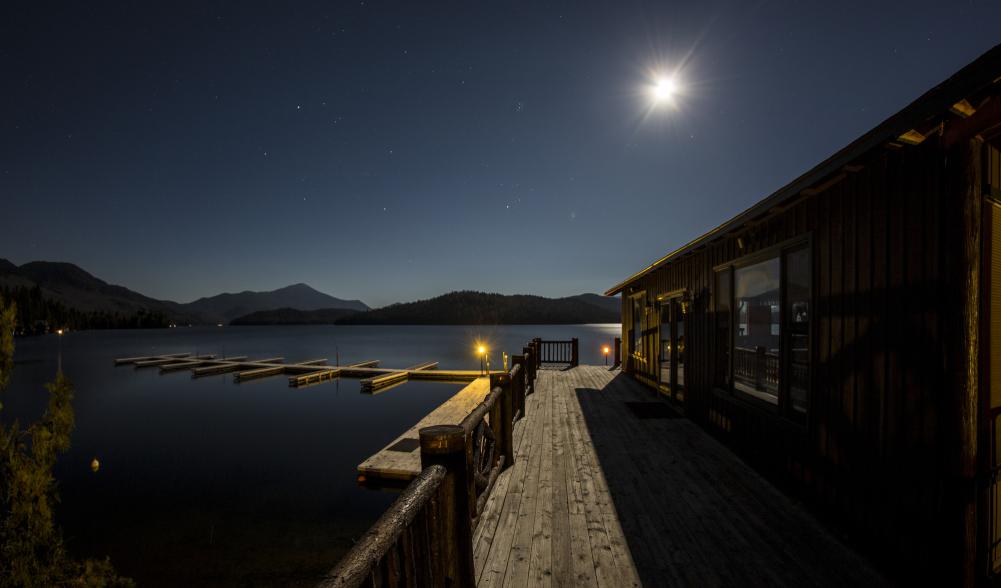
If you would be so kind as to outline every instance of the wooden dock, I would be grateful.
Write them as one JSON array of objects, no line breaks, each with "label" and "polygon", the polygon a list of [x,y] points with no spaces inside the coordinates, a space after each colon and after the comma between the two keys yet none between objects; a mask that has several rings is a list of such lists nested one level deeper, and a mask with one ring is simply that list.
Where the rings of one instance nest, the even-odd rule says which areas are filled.
[{"label": "wooden dock", "polygon": [[482,402],[489,392],[489,377],[479,377],[464,388],[378,452],[361,463],[357,469],[360,482],[377,485],[388,481],[397,483],[414,479],[421,471],[418,431],[422,428],[437,425],[458,425],[478,405]]},{"label": "wooden dock", "polygon": [[539,370],[538,391],[527,398],[527,416],[515,424],[515,464],[498,477],[473,538],[477,586],[754,586],[883,586],[886,581],[861,558],[822,527],[818,521],[694,423],[672,413],[667,404],[627,376],[604,367],[582,366],[566,371]]},{"label": "wooden dock", "polygon": [[309,360],[286,364],[283,357],[248,360],[246,356],[236,356],[217,359],[214,355],[194,356],[191,352],[150,356],[119,358],[114,360],[115,366],[132,365],[137,368],[158,367],[163,374],[190,369],[193,378],[218,375],[234,372],[234,381],[239,383],[284,374],[289,375],[288,384],[292,387],[313,385],[343,377],[361,378],[362,391],[368,393],[387,390],[410,380],[425,380],[458,383],[470,382],[488,374],[475,370],[438,370],[438,361],[425,362],[400,369],[378,367],[380,360],[369,360],[342,366],[330,366],[326,358]]},{"label": "wooden dock", "polygon": [[362,379],[360,383],[363,392],[374,393],[387,390],[389,388],[394,387],[409,380],[409,371],[419,371],[436,369],[440,363],[435,361],[416,364],[403,369],[399,372],[374,376]]}]

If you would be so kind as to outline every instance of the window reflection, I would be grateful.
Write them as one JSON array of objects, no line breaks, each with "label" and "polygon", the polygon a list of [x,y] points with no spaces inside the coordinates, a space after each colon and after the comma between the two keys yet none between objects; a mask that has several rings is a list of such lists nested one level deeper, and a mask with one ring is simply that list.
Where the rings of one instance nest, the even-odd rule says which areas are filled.
[{"label": "window reflection", "polygon": [[641,298],[638,297],[633,299],[633,308],[632,315],[633,321],[632,352],[636,355],[641,357],[643,355],[642,340],[642,320],[643,306],[641,302]]},{"label": "window reflection", "polygon": [[660,367],[660,383],[664,386],[670,388],[672,380],[671,365],[672,342],[671,339],[671,301],[664,301],[660,308],[660,355],[659,359]]},{"label": "window reflection", "polygon": [[776,257],[753,265],[736,269],[734,273],[735,303],[737,318],[734,334],[734,388],[771,403],[778,403],[780,366],[779,351],[781,346],[780,295],[780,258]]}]

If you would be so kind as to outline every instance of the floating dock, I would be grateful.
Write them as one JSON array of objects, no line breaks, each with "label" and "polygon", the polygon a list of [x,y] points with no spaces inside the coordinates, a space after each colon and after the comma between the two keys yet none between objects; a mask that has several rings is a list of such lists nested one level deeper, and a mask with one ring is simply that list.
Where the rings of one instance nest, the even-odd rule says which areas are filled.
[{"label": "floating dock", "polygon": [[421,428],[437,425],[458,425],[485,399],[489,392],[489,377],[478,377],[455,395],[434,410],[380,451],[362,462],[357,469],[360,482],[378,484],[382,481],[389,481],[394,483],[409,482],[421,472],[419,433]]},{"label": "floating dock", "polygon": [[408,381],[410,371],[417,371],[432,370],[438,368],[439,362],[427,362],[410,366],[399,372],[379,375],[365,378],[360,381],[361,387],[363,392],[374,393],[385,390]]},{"label": "floating dock", "polygon": [[137,368],[159,367],[161,374],[189,370],[193,378],[218,375],[234,372],[234,382],[244,382],[284,374],[289,375],[288,383],[291,388],[312,385],[342,377],[361,378],[362,391],[369,393],[381,392],[411,380],[427,380],[454,383],[470,382],[488,374],[477,370],[437,370],[439,362],[429,361],[401,369],[379,368],[379,360],[369,360],[341,366],[330,366],[326,358],[314,359],[292,363],[284,363],[284,356],[250,360],[245,356],[234,356],[217,359],[215,355],[194,356],[191,352],[114,359],[114,366],[131,365]]}]

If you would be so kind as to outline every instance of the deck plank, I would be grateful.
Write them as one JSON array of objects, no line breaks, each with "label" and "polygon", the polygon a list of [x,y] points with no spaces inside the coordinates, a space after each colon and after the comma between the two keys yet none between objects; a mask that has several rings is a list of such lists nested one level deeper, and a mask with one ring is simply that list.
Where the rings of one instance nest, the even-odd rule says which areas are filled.
[{"label": "deck plank", "polygon": [[[565,427],[556,425],[553,429],[553,493],[552,538],[551,556],[552,560],[552,581],[554,586],[563,587],[573,586],[571,575],[571,566],[572,554],[570,538],[569,481],[573,474],[566,454],[569,450]],[[564,414],[566,410],[561,410],[563,403],[553,398],[553,417],[558,423],[565,422]]]},{"label": "deck plank", "polygon": [[529,566],[536,520],[539,507],[541,472],[546,416],[545,405],[548,397],[541,396],[537,418],[532,421],[531,452],[528,456],[525,477],[522,482],[520,508],[510,552],[503,586],[527,586],[528,580]]},{"label": "deck plank", "polygon": [[552,585],[552,529],[553,507],[553,426],[552,411],[554,395],[541,395],[543,436],[538,495],[538,503],[532,536],[532,543],[528,578],[530,586],[548,587]]}]

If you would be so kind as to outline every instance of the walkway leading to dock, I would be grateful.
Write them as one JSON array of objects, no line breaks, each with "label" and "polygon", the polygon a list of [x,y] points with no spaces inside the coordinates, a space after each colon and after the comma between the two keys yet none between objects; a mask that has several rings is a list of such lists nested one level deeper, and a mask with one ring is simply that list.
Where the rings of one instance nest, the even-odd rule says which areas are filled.
[{"label": "walkway leading to dock", "polygon": [[528,396],[526,416],[515,425],[515,465],[500,475],[487,503],[473,539],[477,586],[651,586],[878,586],[886,583],[863,559],[837,540],[812,517],[694,423],[653,406],[627,403],[660,403],[653,392],[618,372],[595,366],[582,366],[563,371],[540,370],[536,393]]}]

